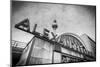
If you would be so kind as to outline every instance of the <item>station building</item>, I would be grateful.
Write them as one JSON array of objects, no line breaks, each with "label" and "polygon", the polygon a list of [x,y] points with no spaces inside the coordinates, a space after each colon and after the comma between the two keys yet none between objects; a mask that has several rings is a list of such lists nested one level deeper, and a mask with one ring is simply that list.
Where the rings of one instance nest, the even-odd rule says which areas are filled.
[{"label": "station building", "polygon": [[31,39],[31,40],[28,44],[26,48],[23,51],[19,61],[16,65],[32,65],[47,64],[62,63],[68,63],[79,62],[94,61],[96,60],[96,51],[95,53],[96,49],[95,46],[96,44],[89,36],[85,35],[81,37],[75,34],[71,33],[65,33],[61,35],[56,38],[56,41],[54,41],[44,37],[38,33]]}]

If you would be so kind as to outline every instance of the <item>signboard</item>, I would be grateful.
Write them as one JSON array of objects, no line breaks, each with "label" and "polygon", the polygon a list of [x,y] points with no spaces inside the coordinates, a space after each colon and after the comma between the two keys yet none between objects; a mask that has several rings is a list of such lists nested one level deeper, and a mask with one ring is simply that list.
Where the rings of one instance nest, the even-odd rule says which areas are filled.
[{"label": "signboard", "polygon": [[61,59],[62,63],[66,63],[70,61],[70,60],[71,59],[66,56],[62,55],[62,61]]}]

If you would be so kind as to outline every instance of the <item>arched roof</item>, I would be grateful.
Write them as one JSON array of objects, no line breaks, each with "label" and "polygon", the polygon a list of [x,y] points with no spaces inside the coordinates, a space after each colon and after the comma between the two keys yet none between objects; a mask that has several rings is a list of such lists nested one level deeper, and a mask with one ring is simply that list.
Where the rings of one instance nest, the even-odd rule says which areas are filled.
[{"label": "arched roof", "polygon": [[59,39],[59,37],[68,35],[72,36],[79,40],[86,49],[87,49],[84,42],[77,34],[71,33],[65,33],[61,34],[60,36],[58,36]]}]

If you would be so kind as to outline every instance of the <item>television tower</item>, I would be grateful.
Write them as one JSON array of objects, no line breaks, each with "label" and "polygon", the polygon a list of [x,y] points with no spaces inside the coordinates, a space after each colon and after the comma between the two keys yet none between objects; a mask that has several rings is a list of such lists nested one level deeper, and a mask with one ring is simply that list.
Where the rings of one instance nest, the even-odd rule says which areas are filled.
[{"label": "television tower", "polygon": [[56,31],[58,27],[56,19],[53,21],[52,27],[53,31],[52,35],[54,36],[54,40],[56,36],[57,36]]}]

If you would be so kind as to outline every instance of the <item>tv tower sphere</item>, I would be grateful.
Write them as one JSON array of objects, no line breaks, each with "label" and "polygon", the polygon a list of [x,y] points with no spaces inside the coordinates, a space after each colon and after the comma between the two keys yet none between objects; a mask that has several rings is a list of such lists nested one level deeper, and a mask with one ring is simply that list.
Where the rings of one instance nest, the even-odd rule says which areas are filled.
[{"label": "tv tower sphere", "polygon": [[54,22],[52,25],[53,30],[56,30],[58,28],[57,21],[55,19]]}]

